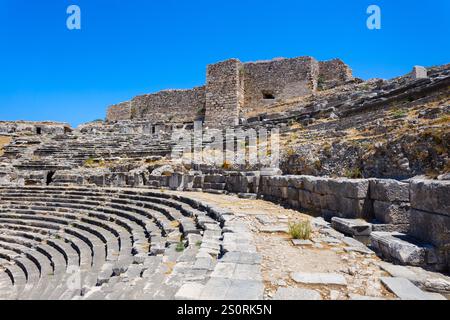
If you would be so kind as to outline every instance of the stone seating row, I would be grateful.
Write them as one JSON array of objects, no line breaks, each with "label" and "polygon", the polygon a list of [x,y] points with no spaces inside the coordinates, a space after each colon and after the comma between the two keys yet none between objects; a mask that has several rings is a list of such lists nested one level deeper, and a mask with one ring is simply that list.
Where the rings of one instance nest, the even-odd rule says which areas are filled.
[{"label": "stone seating row", "polygon": [[[158,192],[132,191],[117,189],[104,189],[49,187],[25,187],[21,188],[0,188],[0,299],[128,299],[132,298],[151,299],[170,299],[188,279],[201,277],[205,282],[221,252],[221,225],[211,216],[206,207],[191,203],[185,199],[177,199]],[[212,248],[206,247],[211,231],[218,237]],[[211,264],[205,268],[195,268],[206,258]],[[79,278],[81,286],[68,286]]]}]

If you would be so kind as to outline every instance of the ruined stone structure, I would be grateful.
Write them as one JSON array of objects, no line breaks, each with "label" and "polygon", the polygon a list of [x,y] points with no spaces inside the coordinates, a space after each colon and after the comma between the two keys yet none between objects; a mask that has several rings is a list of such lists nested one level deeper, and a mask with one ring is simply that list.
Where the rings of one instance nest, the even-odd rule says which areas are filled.
[{"label": "ruined stone structure", "polygon": [[344,84],[353,79],[351,69],[339,59],[323,62],[319,62],[310,56],[290,59],[275,59],[271,61],[264,61],[243,63],[236,59],[231,59],[208,66],[206,86],[195,88],[191,90],[172,90],[136,97],[129,102],[120,103],[109,108],[107,114],[107,120],[111,122],[120,120],[139,119],[145,119],[155,122],[167,122],[180,123],[191,122],[205,114],[206,126],[220,128],[239,124],[240,117],[252,112],[263,113],[271,105],[313,93],[319,89],[329,89]]},{"label": "ruined stone structure", "polygon": [[44,134],[63,134],[68,133],[72,131],[71,126],[67,123],[60,123],[47,121],[47,122],[18,121],[0,121],[0,135],[5,134],[12,134],[17,133],[21,134],[26,133],[39,135]]},{"label": "ruined stone structure", "polygon": [[[441,300],[450,297],[450,157],[450,65],[429,68],[415,67],[412,73],[394,79],[365,81],[353,79],[349,68],[340,60],[322,62],[306,57],[246,63],[233,59],[208,66],[206,86],[185,90],[174,90],[145,95],[109,108],[106,122],[96,120],[73,129],[63,123],[37,122],[0,122],[0,299],[304,299],[321,300],[400,299]],[[172,155],[180,148],[171,136],[176,128],[187,141],[194,136],[193,120],[203,120],[208,127],[253,130],[279,128],[281,154],[280,167],[200,163],[184,163]],[[311,232],[296,239],[290,225],[302,222]],[[81,286],[67,286],[74,272],[82,277]],[[201,145],[206,148],[211,141],[205,138]]]}]

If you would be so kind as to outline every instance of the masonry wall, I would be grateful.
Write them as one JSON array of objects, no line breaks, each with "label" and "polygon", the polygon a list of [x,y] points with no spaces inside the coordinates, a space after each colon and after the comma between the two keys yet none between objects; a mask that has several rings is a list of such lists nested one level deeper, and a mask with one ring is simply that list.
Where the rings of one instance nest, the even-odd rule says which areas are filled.
[{"label": "masonry wall", "polygon": [[353,79],[352,71],[342,60],[338,59],[334,59],[332,60],[319,62],[318,88],[320,90],[324,90],[345,84],[348,81]]},{"label": "masonry wall", "polygon": [[22,121],[0,121],[0,134],[28,133],[31,134],[63,134],[72,131],[71,127],[68,123],[50,122],[44,122]]},{"label": "masonry wall", "polygon": [[134,119],[144,119],[154,123],[158,122],[185,123],[205,118],[206,126],[213,128],[221,128],[238,124],[240,118],[244,118],[253,113],[259,113],[270,112],[270,106],[317,91],[318,84],[322,90],[343,84],[352,78],[351,69],[339,59],[323,62],[319,62],[311,57],[301,57],[290,59],[277,59],[269,61],[252,62],[243,64],[238,59],[232,59],[207,66],[207,82],[205,86],[187,90],[168,90],[136,97],[130,102],[126,102],[111,106],[108,110],[107,120],[111,122]]},{"label": "masonry wall", "polygon": [[236,59],[229,60],[208,66],[207,73],[206,98],[206,104],[205,127],[217,128],[236,125],[238,123],[243,94],[242,89],[242,65],[240,61]]},{"label": "masonry wall", "polygon": [[153,94],[144,95],[135,97],[131,102],[131,115],[132,119],[145,119],[156,122],[173,122],[178,123],[193,122],[200,113],[204,110],[205,104],[205,87],[195,87],[197,88],[186,90],[171,90],[163,91]]},{"label": "masonry wall", "polygon": [[308,57],[301,57],[292,59],[283,59],[261,62],[248,63],[244,64],[244,86],[245,88],[244,113],[255,112],[264,112],[271,105],[297,97],[309,94],[316,90],[319,67],[318,63],[314,58]]}]

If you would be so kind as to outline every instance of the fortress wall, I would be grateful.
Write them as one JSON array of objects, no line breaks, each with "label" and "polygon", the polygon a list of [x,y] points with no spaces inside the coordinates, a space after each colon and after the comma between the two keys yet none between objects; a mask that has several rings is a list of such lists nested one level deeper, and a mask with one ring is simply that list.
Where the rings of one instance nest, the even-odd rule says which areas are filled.
[{"label": "fortress wall", "polygon": [[264,62],[244,63],[244,79],[245,95],[244,106],[245,104],[244,114],[250,112],[262,112],[266,111],[268,106],[278,103],[284,100],[309,94],[316,90],[317,82],[317,78],[319,69],[318,63],[314,58],[308,57],[301,57],[292,59],[281,59]]},{"label": "fortress wall", "polygon": [[146,119],[152,122],[172,122],[176,123],[193,122],[203,112],[205,105],[205,87],[197,87],[189,90],[169,90],[163,91],[153,94],[143,95],[135,97],[131,102],[131,119]]},{"label": "fortress wall", "polygon": [[129,102],[125,102],[110,106],[107,111],[107,117],[106,117],[108,122],[112,122],[131,119],[131,103]]},{"label": "fortress wall", "polygon": [[178,123],[192,122],[198,118],[205,116],[206,126],[220,128],[238,124],[240,118],[254,112],[265,113],[271,106],[290,99],[310,94],[317,90],[319,84],[320,89],[326,89],[343,84],[352,78],[352,70],[339,59],[323,62],[319,62],[311,57],[301,57],[291,59],[277,59],[269,61],[252,62],[243,64],[238,59],[232,59],[207,66],[207,85],[187,90],[167,90],[152,94],[137,96],[130,102],[126,102],[111,106],[108,110],[107,115],[108,122],[139,119],[147,120],[153,123],[159,122]]},{"label": "fortress wall", "polygon": [[236,125],[238,123],[240,108],[243,101],[242,67],[242,63],[236,59],[233,59],[208,66],[207,75],[206,98],[206,109],[205,126],[213,128]]},{"label": "fortress wall", "polygon": [[342,60],[338,59],[334,59],[332,60],[319,62],[318,88],[318,89],[323,90],[329,89],[344,84],[348,81],[353,79],[352,70]]}]

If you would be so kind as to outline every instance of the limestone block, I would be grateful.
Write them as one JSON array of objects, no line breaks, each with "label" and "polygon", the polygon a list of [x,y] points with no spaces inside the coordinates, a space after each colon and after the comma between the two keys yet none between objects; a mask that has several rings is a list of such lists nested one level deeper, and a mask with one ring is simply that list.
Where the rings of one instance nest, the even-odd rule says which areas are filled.
[{"label": "limestone block", "polygon": [[336,217],[331,218],[332,227],[335,229],[344,233],[344,234],[348,234],[354,236],[366,236],[370,235],[372,229],[371,224],[359,219],[347,219]]},{"label": "limestone block", "polygon": [[298,191],[299,195],[299,200],[300,206],[306,209],[310,209],[314,208],[314,206],[312,200],[312,194],[310,191],[304,190],[300,190]]},{"label": "limestone block", "polygon": [[262,168],[260,171],[261,176],[278,176],[282,174],[282,171],[278,168]]},{"label": "limestone block", "polygon": [[436,253],[433,246],[423,243],[419,243],[413,238],[401,233],[395,232],[372,232],[370,238],[372,246],[379,254],[388,259],[404,265],[423,266],[436,262],[434,258]]},{"label": "limestone block", "polygon": [[329,285],[333,285],[346,286],[347,282],[343,275],[332,273],[310,273],[296,272],[291,274],[291,278],[297,283],[310,284]]},{"label": "limestone block", "polygon": [[396,295],[402,300],[435,300],[438,298],[434,295],[431,295],[421,290],[417,287],[410,281],[404,278],[384,277],[380,279],[384,285],[392,292]]},{"label": "limestone block", "polygon": [[364,199],[368,196],[369,188],[369,180],[365,179],[330,179],[329,188],[329,194],[333,194],[348,198],[360,199]]},{"label": "limestone block", "polygon": [[411,200],[411,206],[412,208],[430,212],[434,212],[449,216],[450,216],[450,181],[421,180],[412,180],[410,184]]},{"label": "limestone block", "polygon": [[359,199],[339,197],[337,197],[338,203],[338,209],[337,211],[342,214],[342,217],[355,219],[356,218],[363,218],[365,215],[365,200]]},{"label": "limestone block", "polygon": [[411,74],[412,79],[415,79],[413,80],[428,78],[428,72],[426,68],[422,66],[414,66],[412,71]]},{"label": "limestone block", "polygon": [[370,179],[370,199],[387,202],[399,201],[400,202],[409,202],[409,184],[395,180],[389,179]]},{"label": "limestone block", "polygon": [[409,203],[397,203],[378,201],[373,201],[374,212],[375,218],[382,223],[389,224],[409,224],[410,218],[410,210]]},{"label": "limestone block", "polygon": [[[318,189],[317,185],[319,182],[320,181],[322,183],[321,186],[327,181],[330,180],[325,178],[320,177],[306,176],[302,176],[303,184],[304,189],[311,192],[321,193],[322,192],[319,191],[323,191],[322,189]],[[324,193],[322,193],[322,194],[326,194]]]},{"label": "limestone block", "polygon": [[299,189],[303,189],[303,179],[300,178],[302,177],[296,176],[288,176],[288,186],[294,188]]},{"label": "limestone block", "polygon": [[430,213],[414,209],[411,209],[410,218],[410,234],[415,237],[424,241],[429,242],[438,247],[445,247],[449,248],[450,244],[450,217],[448,216]]}]

